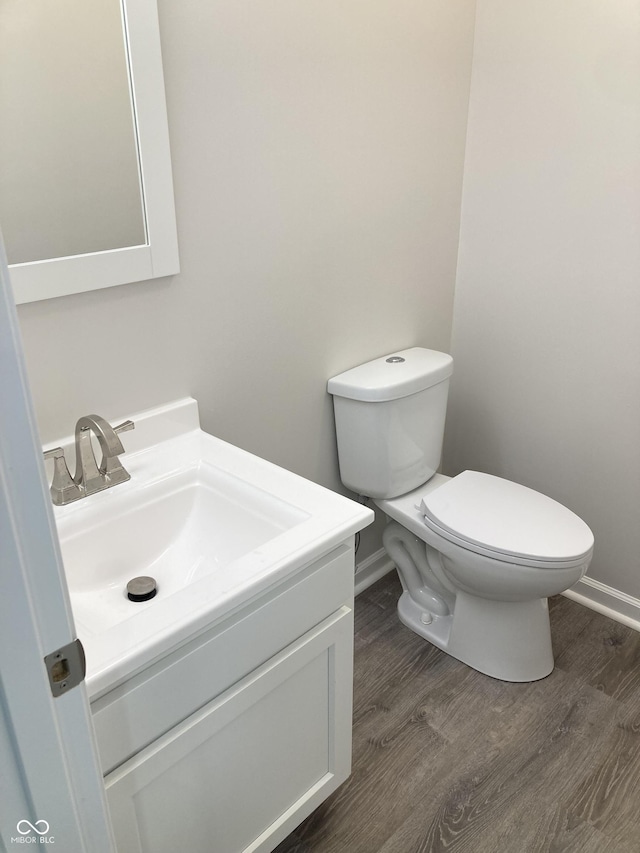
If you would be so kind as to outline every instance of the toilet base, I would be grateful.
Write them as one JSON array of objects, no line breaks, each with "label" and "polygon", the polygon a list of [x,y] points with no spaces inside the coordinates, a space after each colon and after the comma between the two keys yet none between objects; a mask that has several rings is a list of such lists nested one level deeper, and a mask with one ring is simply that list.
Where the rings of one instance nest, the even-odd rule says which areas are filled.
[{"label": "toilet base", "polygon": [[549,675],[554,667],[547,599],[537,599],[530,601],[494,601],[470,595],[462,591],[457,591],[453,615],[435,616],[421,608],[405,589],[397,604],[400,621],[417,634],[456,659],[489,676],[509,682],[528,682],[541,679]]}]

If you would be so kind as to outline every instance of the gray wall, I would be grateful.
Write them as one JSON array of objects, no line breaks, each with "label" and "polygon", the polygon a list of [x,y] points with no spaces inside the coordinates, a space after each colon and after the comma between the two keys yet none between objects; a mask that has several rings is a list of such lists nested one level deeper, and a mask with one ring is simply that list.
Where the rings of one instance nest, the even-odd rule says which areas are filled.
[{"label": "gray wall", "polygon": [[475,468],[507,477],[544,491],[574,509],[594,530],[597,548],[589,576],[632,596],[640,598],[640,333],[640,49],[640,4],[635,0],[535,0],[480,0],[478,6],[464,186],[453,340],[455,367],[447,434],[446,472]]},{"label": "gray wall", "polygon": [[[575,509],[595,529],[597,548],[590,576],[640,598],[640,478],[640,288],[640,101],[639,0],[536,0],[479,0],[473,53],[473,1],[278,3],[159,1],[182,265],[175,279],[148,282],[20,306],[27,359],[43,442],[70,432],[77,415],[95,410],[113,418],[190,393],[200,401],[204,428],[328,486],[339,489],[327,376],[371,357],[414,343],[449,350],[471,56],[473,67],[453,336],[454,371],[444,460],[447,474],[476,467],[537,487]],[[380,547],[378,532],[367,532],[362,557]]]},{"label": "gray wall", "polygon": [[[187,0],[181,3],[159,2],[182,269],[180,276],[19,306],[31,384],[43,443],[70,432],[78,415],[95,411],[112,418],[189,394],[199,399],[204,429],[328,486],[339,489],[331,404],[324,387],[330,375],[385,352],[417,344],[448,350],[450,341],[475,0],[373,0],[365,4],[338,0],[255,2]],[[377,531],[364,536],[361,557],[381,547]]]}]

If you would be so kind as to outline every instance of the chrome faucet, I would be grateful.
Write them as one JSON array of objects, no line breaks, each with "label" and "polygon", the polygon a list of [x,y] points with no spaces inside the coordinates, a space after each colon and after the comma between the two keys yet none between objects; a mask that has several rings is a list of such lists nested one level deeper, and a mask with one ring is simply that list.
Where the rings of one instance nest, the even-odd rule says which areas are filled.
[{"label": "chrome faucet", "polygon": [[[128,420],[117,426],[113,427],[102,417],[95,414],[81,417],[77,422],[75,430],[76,469],[75,476],[71,477],[62,448],[55,448],[44,453],[45,459],[54,458],[54,475],[50,491],[53,503],[59,507],[129,480],[130,476],[121,463],[118,456],[126,452],[117,434],[135,428],[134,422]],[[92,432],[97,437],[102,453],[101,465],[98,466],[91,441]]]}]

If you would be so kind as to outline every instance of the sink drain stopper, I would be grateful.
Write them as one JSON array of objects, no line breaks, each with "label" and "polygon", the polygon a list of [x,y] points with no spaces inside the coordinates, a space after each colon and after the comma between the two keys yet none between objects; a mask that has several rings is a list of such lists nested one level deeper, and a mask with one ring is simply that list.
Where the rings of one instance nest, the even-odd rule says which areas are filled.
[{"label": "sink drain stopper", "polygon": [[129,581],[127,585],[127,595],[129,599],[134,602],[143,602],[149,600],[155,596],[157,592],[157,585],[156,581],[153,577],[145,576],[138,576]]}]

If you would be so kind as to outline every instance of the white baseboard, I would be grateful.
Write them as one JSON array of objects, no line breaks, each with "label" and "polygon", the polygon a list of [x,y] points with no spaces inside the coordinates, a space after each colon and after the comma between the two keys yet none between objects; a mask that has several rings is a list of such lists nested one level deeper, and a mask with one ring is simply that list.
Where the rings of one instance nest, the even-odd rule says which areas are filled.
[{"label": "white baseboard", "polygon": [[[564,593],[566,597],[583,605],[635,630],[640,632],[640,600],[621,591],[588,577],[583,577],[578,583]],[[355,595],[359,594],[395,568],[393,562],[382,548],[357,564],[355,576]]]},{"label": "white baseboard", "polygon": [[640,632],[640,600],[605,584],[585,576],[576,584],[563,594],[567,597],[614,620]]},{"label": "white baseboard", "polygon": [[361,562],[357,563],[355,575],[355,595],[358,595],[381,578],[395,569],[395,566],[382,547],[373,554],[366,558]]}]

